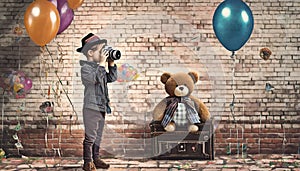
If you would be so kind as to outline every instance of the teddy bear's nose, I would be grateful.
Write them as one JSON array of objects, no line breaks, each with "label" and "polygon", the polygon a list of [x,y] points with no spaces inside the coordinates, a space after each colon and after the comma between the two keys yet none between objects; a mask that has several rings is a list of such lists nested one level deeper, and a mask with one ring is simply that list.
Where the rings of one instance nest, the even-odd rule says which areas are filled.
[{"label": "teddy bear's nose", "polygon": [[182,91],[184,88],[185,87],[180,87],[178,88]]}]

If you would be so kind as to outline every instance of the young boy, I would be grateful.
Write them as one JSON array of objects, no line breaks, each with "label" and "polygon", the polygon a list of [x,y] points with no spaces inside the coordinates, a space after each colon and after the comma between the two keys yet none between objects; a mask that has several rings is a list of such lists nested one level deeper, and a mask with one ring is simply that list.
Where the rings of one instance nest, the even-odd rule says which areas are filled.
[{"label": "young boy", "polygon": [[[91,33],[90,33],[82,39],[82,47],[77,49],[77,52],[83,53],[86,56],[87,60],[80,60],[81,70],[81,79],[84,86],[85,87],[84,92],[83,119],[85,130],[85,138],[83,142],[83,157],[84,161],[83,170],[88,171],[96,171],[96,168],[108,169],[110,164],[107,164],[100,159],[99,152],[101,139],[105,120],[105,114],[110,112],[108,92],[107,83],[114,82],[117,78],[117,68],[112,59],[108,58],[109,55],[107,51],[103,50],[103,47],[107,44],[107,40],[101,39],[97,36]],[[108,68],[109,72],[107,73],[105,69],[106,60],[108,63]]]}]

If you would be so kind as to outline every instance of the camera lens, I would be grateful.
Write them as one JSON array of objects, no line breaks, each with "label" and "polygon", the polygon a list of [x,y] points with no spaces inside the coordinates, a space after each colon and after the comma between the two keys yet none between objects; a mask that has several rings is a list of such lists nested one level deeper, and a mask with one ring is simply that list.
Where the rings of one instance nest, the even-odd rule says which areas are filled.
[{"label": "camera lens", "polygon": [[109,57],[113,60],[119,60],[121,56],[121,52],[118,50],[111,50],[109,53]]},{"label": "camera lens", "polygon": [[115,50],[111,48],[113,47],[105,46],[104,49],[106,52],[107,50],[109,54],[109,58],[112,60],[119,60],[121,57],[121,52],[119,50]]},{"label": "camera lens", "polygon": [[114,50],[113,53],[114,58],[118,60],[118,58],[119,60],[121,56],[121,52],[118,50]]}]

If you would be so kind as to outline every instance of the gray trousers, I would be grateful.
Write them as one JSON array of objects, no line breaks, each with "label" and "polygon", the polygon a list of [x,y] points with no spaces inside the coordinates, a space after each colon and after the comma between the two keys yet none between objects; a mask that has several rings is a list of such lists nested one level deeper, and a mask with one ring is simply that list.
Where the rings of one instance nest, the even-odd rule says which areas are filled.
[{"label": "gray trousers", "polygon": [[105,112],[100,112],[95,110],[84,108],[83,111],[83,121],[85,129],[85,137],[83,143],[83,156],[84,162],[91,162],[93,158],[94,159],[98,158],[99,156],[100,145],[102,137],[103,130],[105,121]]}]

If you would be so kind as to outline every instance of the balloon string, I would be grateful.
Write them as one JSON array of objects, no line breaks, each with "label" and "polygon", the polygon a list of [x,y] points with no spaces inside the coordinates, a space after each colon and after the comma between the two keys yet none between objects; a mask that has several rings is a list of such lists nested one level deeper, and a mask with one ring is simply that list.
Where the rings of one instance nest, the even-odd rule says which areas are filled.
[{"label": "balloon string", "polygon": [[[68,94],[64,88],[63,86],[64,86],[57,72],[55,72],[56,75],[58,79],[60,84],[62,87],[62,89],[68,100],[72,108],[72,109],[76,116],[76,120],[78,120],[78,115],[72,102]],[[70,117],[71,120],[72,116],[72,114]]]},{"label": "balloon string", "polygon": [[[123,126],[122,128],[122,135],[123,133],[122,141],[122,145],[123,153],[124,157],[126,155],[125,140],[124,136],[125,134],[125,127]],[[123,6],[125,7],[126,11],[125,16],[125,20],[127,20],[127,16],[128,18],[127,13],[128,15],[127,6],[128,8],[126,0],[123,0]],[[121,119],[122,125],[124,125],[125,125],[124,117],[126,114],[124,110],[124,113],[122,112],[123,117],[122,115]],[[123,86],[122,92],[124,91],[123,95],[124,94],[125,96],[127,87],[128,86],[126,82],[125,84],[125,89]],[[126,51],[125,52],[125,61],[127,61],[127,60],[126,57],[127,59]]]},{"label": "balloon string", "polygon": [[[58,73],[57,69],[55,72],[56,76],[58,79],[59,84],[60,84],[62,89],[68,100],[72,108],[73,112],[74,113],[75,113],[76,118],[76,122],[78,119],[78,115],[72,102],[68,94],[65,89],[61,79],[58,74]],[[47,51],[51,57],[53,60],[52,55],[50,52],[51,51]],[[62,56],[59,60],[60,64],[62,61]],[[61,46],[57,43],[59,48],[61,48]],[[70,115],[70,120],[72,117],[72,115]],[[61,54],[62,54],[62,53],[60,50]]]},{"label": "balloon string", "polygon": [[[72,34],[73,32],[72,47],[73,47],[72,52],[72,58],[73,72],[74,74],[75,69],[74,71],[75,65],[74,67],[75,61],[74,63],[75,49],[75,23],[73,23]],[[75,113],[76,117],[76,121],[78,121],[78,116],[76,111],[69,97],[67,97],[71,105],[72,105],[73,113]],[[58,50],[60,50],[61,54],[61,59],[60,59],[62,62],[63,52],[62,54],[62,49],[59,43],[57,43],[58,45]],[[73,77],[71,78],[72,84],[72,97],[74,94],[74,81]],[[73,116],[70,116],[70,134],[72,134],[71,130],[72,131],[71,125],[72,127],[71,118]],[[67,94],[66,94],[67,96],[69,95]],[[69,86],[68,82],[67,83]]]},{"label": "balloon string", "polygon": [[[285,154],[285,147],[287,142],[286,135],[286,129],[285,125],[286,121],[285,113],[283,111],[283,121],[282,125],[283,131],[283,154]],[[284,72],[283,82],[283,86],[286,87],[286,64],[284,60],[283,55],[281,56],[282,58],[282,63],[284,66],[284,70],[283,74]],[[285,41],[286,41],[285,45],[285,49],[286,49],[288,44],[287,45],[286,37],[286,33],[285,35]]]},{"label": "balloon string", "polygon": [[59,149],[61,149],[61,143],[62,131],[62,127],[61,123],[62,117],[63,112],[60,113],[59,124],[59,131],[58,144]]},{"label": "balloon string", "polygon": [[45,47],[50,57],[52,62],[52,66],[54,66],[54,61],[52,57],[51,52],[49,50],[47,45],[45,45]]},{"label": "balloon string", "polygon": [[[259,135],[258,140],[258,152],[260,155],[261,151],[261,143],[260,145],[261,137],[262,123],[262,113],[260,112],[259,127],[259,132],[258,137]],[[258,61],[259,69],[259,73],[261,73],[260,75],[260,79],[263,80],[263,76],[262,67],[259,59]],[[259,97],[261,96],[260,94]],[[259,99],[261,99],[260,97]]]},{"label": "balloon string", "polygon": [[60,57],[58,60],[59,60],[59,62],[60,64],[63,60],[63,51],[61,46],[58,41],[57,43],[56,41],[58,48],[57,49],[59,53]]},{"label": "balloon string", "polygon": [[20,43],[18,41],[18,54],[19,58],[18,65],[18,69],[20,72],[21,62],[20,49]]},{"label": "balloon string", "polygon": [[[50,88],[52,83],[49,83],[48,76],[50,69],[48,64],[47,70],[45,71],[46,77],[46,82],[48,86],[47,97],[49,100],[50,98],[51,92],[51,88]],[[50,55],[52,67],[54,67],[54,61],[52,57],[52,55]],[[45,45],[45,49],[47,50],[48,54],[51,54],[49,50],[47,45]]]},{"label": "balloon string", "polygon": [[[75,66],[75,59],[74,61],[75,53],[75,30],[74,32],[75,28],[75,23],[74,21],[72,30],[73,34],[72,45],[73,46],[72,55],[72,59],[73,71],[73,75],[75,72],[75,68],[74,70]],[[74,91],[75,93],[74,88],[74,75],[71,77],[72,81],[72,91],[73,89],[72,94],[73,98],[74,96]],[[60,46],[59,44],[59,48],[61,48]]]},{"label": "balloon string", "polygon": [[232,55],[230,56],[234,61],[235,55],[235,51],[232,51]]},{"label": "balloon string", "polygon": [[235,114],[235,109],[234,111],[235,107],[235,86],[234,88],[235,84],[235,75],[236,59],[235,53],[233,50],[231,57],[233,61],[232,74],[232,86],[231,84],[232,88],[233,98],[231,103],[230,104],[230,112],[233,119],[233,122],[236,123]]},{"label": "balloon string", "polygon": [[4,135],[4,110],[5,106],[4,101],[4,94],[3,92],[2,101],[2,121],[1,122],[2,134],[1,147],[3,147]]},{"label": "balloon string", "polygon": [[48,148],[48,132],[49,122],[48,113],[45,114],[47,114],[46,119],[46,125],[45,136],[44,140],[45,138],[45,147]]},{"label": "balloon string", "polygon": [[40,67],[39,65],[40,69],[39,67],[39,74],[40,88],[42,92],[41,94],[44,98],[44,93],[42,85],[42,68],[43,70],[42,64],[44,55],[44,51],[45,51],[44,47],[41,47],[41,51],[42,51],[40,58],[40,64],[39,62]]},{"label": "balloon string", "polygon": [[[78,120],[78,115],[72,102],[68,94],[65,89],[64,90],[63,84],[57,72],[55,72],[61,86],[63,91],[67,98],[72,108],[73,112],[74,113],[75,113],[76,118],[75,118],[77,122]],[[69,129],[71,135],[72,132],[72,122],[71,124],[72,115],[70,115],[70,122]]]}]

